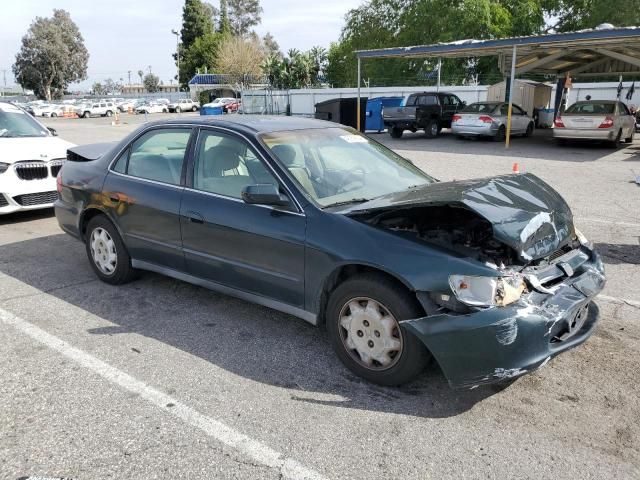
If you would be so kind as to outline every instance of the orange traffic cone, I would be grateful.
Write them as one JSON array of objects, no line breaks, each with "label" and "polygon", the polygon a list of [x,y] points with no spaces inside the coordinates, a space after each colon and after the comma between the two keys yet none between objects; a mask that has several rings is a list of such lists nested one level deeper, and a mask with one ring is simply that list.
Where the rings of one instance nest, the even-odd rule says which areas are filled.
[{"label": "orange traffic cone", "polygon": [[515,175],[516,174],[520,173],[519,169],[519,165],[518,162],[514,162],[512,167],[512,171]]}]

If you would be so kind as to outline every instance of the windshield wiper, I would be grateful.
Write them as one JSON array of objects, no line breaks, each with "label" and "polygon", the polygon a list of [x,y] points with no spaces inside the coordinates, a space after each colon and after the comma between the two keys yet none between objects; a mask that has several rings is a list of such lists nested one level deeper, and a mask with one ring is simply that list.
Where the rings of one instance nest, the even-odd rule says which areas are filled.
[{"label": "windshield wiper", "polygon": [[362,203],[367,202],[371,199],[361,198],[351,198],[353,199],[333,203],[327,205],[323,208],[328,208],[342,206],[357,203]]}]

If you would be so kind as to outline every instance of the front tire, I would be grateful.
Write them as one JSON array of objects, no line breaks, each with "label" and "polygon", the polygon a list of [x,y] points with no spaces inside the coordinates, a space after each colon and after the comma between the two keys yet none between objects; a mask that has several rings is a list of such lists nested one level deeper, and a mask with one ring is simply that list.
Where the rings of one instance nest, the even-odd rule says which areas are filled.
[{"label": "front tire", "polygon": [[175,109],[175,113],[181,113],[181,109],[180,107],[176,107]]},{"label": "front tire", "polygon": [[105,117],[111,117],[113,113],[111,112],[113,111],[107,110],[105,115],[107,116]]},{"label": "front tire", "polygon": [[377,274],[363,274],[349,279],[337,287],[330,296],[326,312],[326,323],[330,341],[338,357],[344,365],[357,375],[373,383],[390,386],[398,385],[409,382],[422,372],[430,357],[429,352],[415,336],[400,326],[399,321],[424,316],[416,301],[408,291],[385,276]]},{"label": "front tire", "polygon": [[103,215],[99,215],[92,218],[87,225],[85,241],[86,251],[91,265],[98,278],[107,283],[115,285],[126,283],[134,278],[135,272],[131,265],[131,259],[123,242],[117,230],[108,218]]},{"label": "front tire", "polygon": [[193,106],[191,110],[192,112],[196,112],[197,111],[197,107],[195,106]]}]

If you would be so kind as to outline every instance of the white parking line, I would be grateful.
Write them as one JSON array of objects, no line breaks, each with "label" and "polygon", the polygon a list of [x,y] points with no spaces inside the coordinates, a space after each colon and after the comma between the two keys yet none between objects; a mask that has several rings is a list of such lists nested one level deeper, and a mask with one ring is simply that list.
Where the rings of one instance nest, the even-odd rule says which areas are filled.
[{"label": "white parking line", "polygon": [[190,407],[116,368],[81,350],[53,335],[5,310],[0,308],[0,321],[14,328],[99,375],[110,382],[138,395],[167,413],[201,430],[207,435],[253,459],[257,462],[268,467],[278,469],[284,478],[318,480],[327,478],[319,473],[306,467],[293,459],[286,458],[280,453],[219,421],[203,415]]}]

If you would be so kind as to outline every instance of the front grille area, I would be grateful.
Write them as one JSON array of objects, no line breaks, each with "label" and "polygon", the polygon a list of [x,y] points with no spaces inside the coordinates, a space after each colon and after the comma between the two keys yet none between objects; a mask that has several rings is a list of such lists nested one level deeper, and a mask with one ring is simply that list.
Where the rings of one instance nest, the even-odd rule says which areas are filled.
[{"label": "front grille area", "polygon": [[8,202],[6,198],[3,194],[0,193],[0,207],[4,207],[8,206]]},{"label": "front grille area", "polygon": [[49,165],[51,169],[51,175],[56,178],[63,165],[65,160],[63,159],[55,159],[50,162]]},{"label": "front grille area", "polygon": [[23,162],[15,165],[15,170],[18,177],[23,180],[34,180],[47,178],[48,174],[48,168],[46,163],[42,162]]},{"label": "front grille area", "polygon": [[29,194],[20,195],[13,198],[16,202],[22,206],[33,206],[53,203],[58,197],[57,191],[47,191],[49,192],[44,192]]}]

